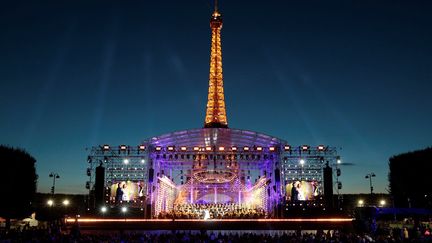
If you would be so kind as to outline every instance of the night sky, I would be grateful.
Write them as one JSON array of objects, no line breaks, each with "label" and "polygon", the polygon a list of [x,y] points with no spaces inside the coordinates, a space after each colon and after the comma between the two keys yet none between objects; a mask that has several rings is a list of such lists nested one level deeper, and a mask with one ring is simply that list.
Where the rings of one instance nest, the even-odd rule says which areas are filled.
[{"label": "night sky", "polygon": [[[400,153],[432,146],[432,1],[336,1],[310,0],[248,1],[220,0],[220,8],[224,21],[222,32],[223,65],[228,122],[230,127],[257,131],[287,140],[291,145],[329,145],[338,147],[344,162],[356,164],[342,168],[343,193],[369,192],[369,183],[364,177],[369,172],[375,172],[375,192],[387,192],[388,157]],[[37,159],[38,191],[47,193],[51,185],[49,171],[57,172],[61,175],[56,192],[85,193],[87,147],[106,143],[136,145],[147,138],[178,130],[203,127],[208,81],[210,42],[209,19],[213,8],[210,0],[120,1],[29,1],[1,1],[0,9],[0,143],[24,148]]]}]

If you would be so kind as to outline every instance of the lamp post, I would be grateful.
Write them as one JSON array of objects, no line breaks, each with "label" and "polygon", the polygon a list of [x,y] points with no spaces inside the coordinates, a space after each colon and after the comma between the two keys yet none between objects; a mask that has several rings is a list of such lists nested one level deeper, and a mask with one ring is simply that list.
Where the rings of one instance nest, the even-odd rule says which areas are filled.
[{"label": "lamp post", "polygon": [[103,215],[105,216],[105,214],[107,211],[107,207],[106,206],[102,206],[100,210]]},{"label": "lamp post", "polygon": [[337,205],[338,209],[340,209],[342,196],[340,195],[340,191],[342,188],[342,184],[339,180],[340,174],[341,176],[341,171],[339,167],[337,167],[341,164],[341,160],[340,156],[337,156],[336,159],[336,165],[335,163],[336,171],[336,186],[338,199],[337,201]]},{"label": "lamp post", "polygon": [[126,222],[126,213],[128,209],[126,209],[128,208],[124,206],[121,208],[121,213],[122,211],[124,219]]},{"label": "lamp post", "polygon": [[369,179],[370,185],[370,191],[371,195],[373,194],[373,190],[372,177],[376,177],[376,175],[372,172],[368,174],[365,176],[365,179]]},{"label": "lamp post", "polygon": [[52,210],[54,209],[52,209],[54,206],[54,201],[51,197],[51,199],[48,199],[47,202],[47,206],[49,207],[48,212],[48,220],[50,224],[53,219],[53,214]]},{"label": "lamp post", "polygon": [[69,199],[64,199],[62,203],[64,207],[62,208],[63,212],[63,214],[66,218],[66,215],[68,215],[68,207],[70,204],[70,203]]},{"label": "lamp post", "polygon": [[53,182],[51,190],[51,194],[54,195],[55,191],[55,183],[56,179],[59,179],[60,178],[59,174],[52,172],[49,174],[49,177],[53,178]]}]

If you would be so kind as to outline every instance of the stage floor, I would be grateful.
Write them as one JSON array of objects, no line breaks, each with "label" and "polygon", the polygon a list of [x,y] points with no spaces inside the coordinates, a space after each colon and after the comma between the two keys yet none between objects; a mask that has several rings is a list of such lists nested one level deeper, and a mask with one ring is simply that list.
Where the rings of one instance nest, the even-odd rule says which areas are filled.
[{"label": "stage floor", "polygon": [[298,230],[339,229],[352,227],[353,218],[302,218],[280,219],[211,219],[207,220],[187,219],[131,219],[125,218],[121,219],[99,218],[68,218],[64,220],[69,228],[78,223],[81,230]]}]

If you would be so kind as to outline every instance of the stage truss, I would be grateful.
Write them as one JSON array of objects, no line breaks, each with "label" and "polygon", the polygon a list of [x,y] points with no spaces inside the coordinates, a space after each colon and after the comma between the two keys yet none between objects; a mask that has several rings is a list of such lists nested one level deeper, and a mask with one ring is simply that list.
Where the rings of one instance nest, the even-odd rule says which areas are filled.
[{"label": "stage truss", "polygon": [[[106,145],[96,146],[91,148],[87,160],[88,164],[87,175],[89,176],[89,180],[86,184],[86,188],[89,189],[89,193],[94,189],[95,183],[95,170],[97,166],[101,165],[105,168],[104,187],[105,185],[104,200],[107,205],[112,205],[115,203],[115,199],[112,195],[111,191],[115,183],[127,181],[138,182],[143,186],[143,192],[148,192],[148,185],[149,155],[144,145],[134,146],[130,146],[122,145],[113,147]],[[145,207],[145,196],[138,199],[128,202],[129,205],[137,207]]]},{"label": "stage truss", "polygon": [[302,146],[285,148],[281,155],[282,160],[281,163],[281,178],[284,180],[285,184],[294,181],[316,181],[321,185],[323,182],[323,169],[327,164],[332,165],[336,164],[340,158],[337,153],[336,147],[328,147],[324,146],[312,147],[305,145]]},{"label": "stage truss", "polygon": [[[233,188],[236,180],[238,198],[235,203],[245,203],[245,194],[239,195],[256,186],[260,179],[266,178],[265,188],[261,190],[259,194],[267,212],[272,213],[277,205],[289,199],[290,194],[287,186],[296,181],[313,183],[316,187],[317,196],[322,197],[323,193],[323,169],[326,164],[337,165],[339,158],[336,147],[321,146],[316,147],[304,145],[293,147],[284,143],[273,143],[269,146],[244,146],[244,144],[225,146],[214,145],[208,146],[158,145],[150,140],[137,146],[129,146],[125,145],[115,146],[104,145],[92,147],[88,159],[89,167],[87,173],[89,177],[87,184],[89,191],[93,190],[95,179],[94,172],[96,167],[101,164],[105,167],[105,203],[109,205],[118,205],[113,192],[119,182],[133,182],[142,185],[144,193],[138,198],[120,203],[130,206],[143,208],[150,204],[153,216],[158,212],[172,209],[176,203],[180,203],[179,195],[183,193],[183,203],[194,203],[198,201],[200,193],[207,190],[204,186],[214,188],[214,194],[221,193],[221,188],[229,186]],[[227,195],[234,195],[228,190],[224,189]],[[160,183],[162,179],[165,183]],[[215,203],[219,202],[215,199]]]}]

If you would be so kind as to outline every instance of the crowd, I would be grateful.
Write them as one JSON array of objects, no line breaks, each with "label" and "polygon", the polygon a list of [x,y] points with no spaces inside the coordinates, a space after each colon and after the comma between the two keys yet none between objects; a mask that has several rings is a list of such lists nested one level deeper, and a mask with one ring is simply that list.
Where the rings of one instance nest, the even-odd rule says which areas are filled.
[{"label": "crowd", "polygon": [[105,242],[122,243],[131,242],[129,243],[139,242],[160,243],[165,242],[169,243],[180,242],[216,243],[267,242],[265,243],[277,242],[341,242],[357,242],[361,243],[366,242],[432,242],[432,237],[421,235],[417,237],[405,238],[403,234],[398,236],[392,235],[372,236],[365,234],[344,233],[339,231],[317,231],[312,233],[298,232],[269,233],[233,232],[208,232],[204,231],[198,232],[154,232],[152,233],[146,232],[93,233],[83,234],[73,230],[69,233],[54,231],[37,229],[32,229],[24,231],[5,231],[0,233],[0,242],[32,242],[36,243],[43,242],[63,242],[67,243],[72,242]]},{"label": "crowd", "polygon": [[181,204],[174,206],[174,209],[168,212],[160,212],[157,218],[164,219],[170,218],[193,219],[201,219],[205,218],[214,219],[244,219],[265,218],[266,214],[263,208],[255,207],[246,207],[246,206],[234,203],[218,203],[216,204]]}]

